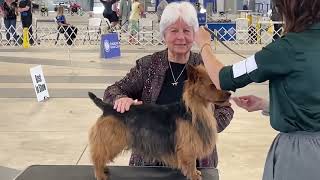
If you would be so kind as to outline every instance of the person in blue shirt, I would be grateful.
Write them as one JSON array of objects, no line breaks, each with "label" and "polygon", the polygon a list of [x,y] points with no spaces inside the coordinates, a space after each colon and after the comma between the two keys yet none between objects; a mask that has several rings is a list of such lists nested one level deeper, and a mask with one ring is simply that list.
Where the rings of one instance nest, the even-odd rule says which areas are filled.
[{"label": "person in blue shirt", "polygon": [[69,25],[66,21],[66,19],[64,15],[64,8],[63,6],[59,6],[57,10],[57,13],[56,20],[59,26],[69,26]]},{"label": "person in blue shirt", "polygon": [[64,15],[64,8],[63,6],[59,6],[57,10],[57,14],[56,19],[58,25],[58,29],[60,33],[63,33],[67,41],[65,42],[69,45],[72,45],[74,42],[74,40],[76,37],[78,29],[77,28],[73,26],[68,23],[67,23],[66,19]]},{"label": "person in blue shirt", "polygon": [[284,36],[271,43],[253,55],[244,60],[229,66],[224,66],[216,57],[210,46],[211,36],[202,26],[196,35],[196,41],[199,47],[201,47],[200,53],[209,75],[216,87],[220,89],[235,91],[253,82],[261,83],[269,80],[269,97],[270,123],[273,129],[280,132],[273,142],[267,157],[264,170],[263,180],[320,180],[320,169],[319,165],[320,159],[320,70],[320,0],[274,0],[275,8],[282,17],[284,21]]}]

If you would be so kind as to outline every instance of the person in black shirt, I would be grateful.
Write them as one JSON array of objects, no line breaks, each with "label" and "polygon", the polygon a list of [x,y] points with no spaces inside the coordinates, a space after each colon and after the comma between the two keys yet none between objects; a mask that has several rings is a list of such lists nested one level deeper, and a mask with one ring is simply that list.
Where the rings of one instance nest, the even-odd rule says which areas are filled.
[{"label": "person in black shirt", "polygon": [[32,29],[32,5],[31,0],[20,0],[19,2],[19,6],[18,11],[19,11],[21,16],[21,20],[23,28],[28,28],[29,30],[29,41],[31,45],[34,44],[34,41],[32,37],[33,32]]},{"label": "person in black shirt", "polygon": [[7,44],[10,45],[9,40],[10,42],[11,34],[16,41],[17,39],[16,28],[17,10],[17,3],[13,0],[5,0],[3,3],[2,7],[3,7],[4,22],[6,30],[6,38],[8,42]]},{"label": "person in black shirt", "polygon": [[119,20],[119,19],[116,12],[112,10],[112,5],[118,0],[100,0],[100,1],[104,6],[105,10],[104,8],[103,14],[104,18],[107,18],[110,22],[112,27],[115,27],[117,24]]},{"label": "person in black shirt", "polygon": [[[274,3],[272,5],[272,9],[271,20],[276,22],[279,23],[277,22],[282,21],[282,17],[279,13]],[[274,28],[273,41],[274,41],[279,38],[281,37],[282,31],[282,24],[274,24]]]}]

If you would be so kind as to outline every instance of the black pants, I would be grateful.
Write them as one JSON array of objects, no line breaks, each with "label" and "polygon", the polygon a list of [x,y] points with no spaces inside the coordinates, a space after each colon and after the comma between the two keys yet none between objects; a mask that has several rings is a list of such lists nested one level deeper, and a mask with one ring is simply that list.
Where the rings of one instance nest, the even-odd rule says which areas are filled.
[{"label": "black pants", "polygon": [[33,34],[32,27],[32,16],[21,16],[22,27],[24,28],[28,28],[29,32],[29,42],[30,44],[34,44]]},{"label": "black pants", "polygon": [[11,34],[16,41],[18,38],[17,34],[16,33],[16,19],[4,19],[4,22],[6,30],[6,38],[8,42],[9,42],[9,41],[11,37]]},{"label": "black pants", "polygon": [[72,45],[74,40],[76,37],[78,29],[76,27],[72,26],[63,26],[59,27],[59,32],[64,34],[66,41],[67,39],[67,44],[70,45]]},{"label": "black pants", "polygon": [[282,24],[274,24],[274,31],[273,40],[275,40],[281,37],[282,32],[281,27],[282,29]]}]

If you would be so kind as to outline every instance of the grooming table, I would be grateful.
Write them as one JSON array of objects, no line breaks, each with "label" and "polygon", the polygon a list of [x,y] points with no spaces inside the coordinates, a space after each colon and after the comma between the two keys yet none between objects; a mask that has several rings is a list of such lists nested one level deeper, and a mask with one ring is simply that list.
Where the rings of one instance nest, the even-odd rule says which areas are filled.
[{"label": "grooming table", "polygon": [[[30,166],[17,176],[14,180],[95,180],[93,169],[93,166],[85,165],[33,165]],[[110,176],[110,180],[186,180],[187,178],[182,175],[179,171],[170,169],[165,167],[139,167],[117,166],[109,167]],[[219,180],[218,170],[213,168],[205,168],[201,169],[202,174],[202,180]]]}]

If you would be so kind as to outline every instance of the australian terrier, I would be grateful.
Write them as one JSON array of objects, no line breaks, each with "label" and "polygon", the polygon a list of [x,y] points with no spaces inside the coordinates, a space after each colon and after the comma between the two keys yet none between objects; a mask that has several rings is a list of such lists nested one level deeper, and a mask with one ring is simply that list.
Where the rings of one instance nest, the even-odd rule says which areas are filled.
[{"label": "australian terrier", "polygon": [[203,66],[188,66],[187,69],[188,78],[185,82],[182,98],[180,102],[165,105],[147,104],[131,106],[129,111],[123,113],[119,113],[114,110],[112,104],[107,104],[93,94],[89,92],[89,96],[98,107],[103,110],[103,114],[91,129],[89,135],[89,142],[91,157],[94,167],[95,175],[98,180],[106,180],[107,178],[104,172],[104,168],[107,163],[112,162],[115,157],[124,150],[130,149],[135,152],[139,152],[144,158],[155,159],[160,161],[170,167],[179,169],[183,174],[192,180],[201,180],[201,172],[196,169],[196,159],[200,159],[209,155],[215,147],[217,134],[216,121],[214,117],[213,110],[214,104],[221,105],[231,104],[229,102],[230,92],[218,90],[212,82]]}]

